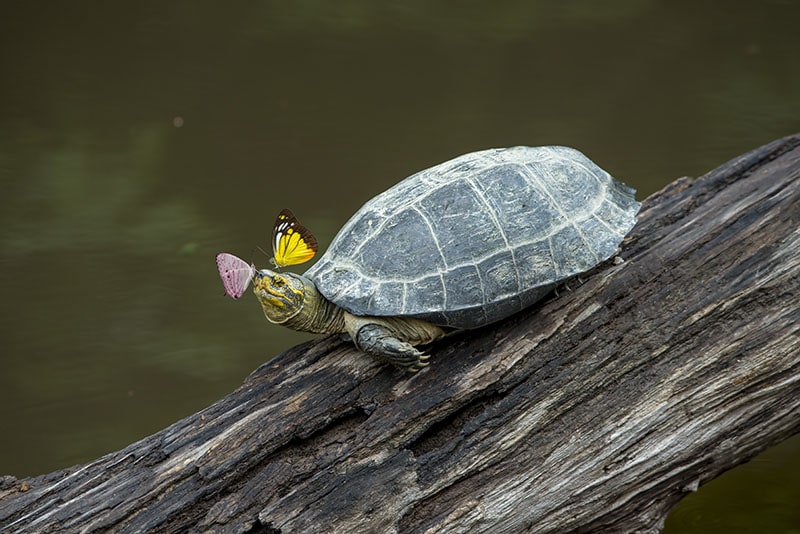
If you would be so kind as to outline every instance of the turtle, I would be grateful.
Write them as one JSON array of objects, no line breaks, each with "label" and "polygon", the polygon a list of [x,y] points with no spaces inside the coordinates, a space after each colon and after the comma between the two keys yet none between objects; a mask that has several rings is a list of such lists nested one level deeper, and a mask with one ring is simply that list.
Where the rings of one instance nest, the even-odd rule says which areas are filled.
[{"label": "turtle", "polygon": [[474,329],[507,318],[547,296],[561,282],[589,270],[617,253],[619,245],[635,224],[639,206],[634,189],[618,181],[576,149],[562,146],[516,147],[483,150],[465,154],[412,175],[366,202],[339,231],[324,254],[304,275],[261,269],[253,273],[254,291],[268,320],[296,330],[317,333],[348,333],[358,350],[414,372],[428,365],[430,357],[418,348],[457,330]]}]

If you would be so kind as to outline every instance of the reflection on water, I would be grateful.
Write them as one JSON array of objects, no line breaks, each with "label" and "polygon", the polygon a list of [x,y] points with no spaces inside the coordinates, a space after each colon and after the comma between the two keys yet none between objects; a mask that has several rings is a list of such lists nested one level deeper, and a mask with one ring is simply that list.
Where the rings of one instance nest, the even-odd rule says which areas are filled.
[{"label": "reflection on water", "polygon": [[665,532],[678,534],[686,532],[771,533],[784,533],[791,534],[800,532],[800,490],[800,434],[763,453],[750,462],[728,472],[710,482],[696,493],[686,497],[668,517]]},{"label": "reflection on water", "polygon": [[[254,298],[224,299],[212,258],[223,249],[266,266],[257,245],[266,249],[275,213],[290,206],[325,246],[343,222],[367,199],[410,173],[465,152],[494,146],[553,144],[574,145],[645,196],[682,174],[697,175],[750,148],[800,129],[800,70],[791,68],[800,52],[797,2],[686,5],[624,0],[603,3],[534,1],[454,6],[416,1],[380,3],[353,0],[348,2],[260,3],[224,10],[183,2],[150,5],[54,4],[45,11],[23,2],[1,7],[0,58],[5,83],[0,86],[0,270],[4,298],[0,384],[8,400],[0,405],[0,416],[14,436],[0,441],[0,472],[27,476],[86,461],[151,433],[223,396],[264,360],[307,337],[267,324]],[[776,462],[793,462],[796,481],[798,450],[789,448]],[[745,508],[731,488],[726,511]]]}]

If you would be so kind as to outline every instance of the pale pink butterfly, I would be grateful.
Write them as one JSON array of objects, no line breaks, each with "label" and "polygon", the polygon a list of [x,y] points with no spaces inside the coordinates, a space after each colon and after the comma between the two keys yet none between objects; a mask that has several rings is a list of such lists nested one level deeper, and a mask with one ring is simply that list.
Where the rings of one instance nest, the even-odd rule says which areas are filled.
[{"label": "pale pink butterfly", "polygon": [[248,287],[255,272],[255,268],[254,264],[250,264],[234,255],[227,253],[219,253],[216,257],[216,261],[218,269],[226,294],[235,299],[240,298]]}]

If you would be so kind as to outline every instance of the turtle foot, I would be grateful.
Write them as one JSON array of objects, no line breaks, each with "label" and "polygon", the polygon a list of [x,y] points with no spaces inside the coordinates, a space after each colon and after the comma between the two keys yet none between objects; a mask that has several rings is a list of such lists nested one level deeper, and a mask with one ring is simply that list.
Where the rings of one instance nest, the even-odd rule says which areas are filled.
[{"label": "turtle foot", "polygon": [[410,372],[416,372],[429,364],[429,356],[421,352],[410,344],[395,337],[389,329],[377,324],[366,324],[359,329],[354,340],[356,347],[366,353],[383,360],[389,362]]}]

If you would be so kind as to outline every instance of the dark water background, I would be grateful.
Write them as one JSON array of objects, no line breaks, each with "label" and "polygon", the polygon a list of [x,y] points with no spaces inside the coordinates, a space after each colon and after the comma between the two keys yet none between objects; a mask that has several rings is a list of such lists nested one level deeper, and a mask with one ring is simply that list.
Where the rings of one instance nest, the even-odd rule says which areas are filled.
[{"label": "dark water background", "polygon": [[[325,246],[341,225],[364,201],[411,173],[464,152],[496,146],[562,144],[577,147],[645,197],[680,176],[700,174],[749,149],[800,130],[800,1],[702,2],[641,0],[462,2],[345,0],[340,2],[302,1],[222,4],[205,2],[3,2],[0,6],[0,382],[0,474],[33,475],[87,461],[124,446],[206,406],[237,387],[258,364],[307,337],[267,325],[254,298],[224,299],[212,257],[222,249],[249,258],[257,244],[266,248],[275,213],[290,206]],[[670,517],[667,532],[800,532],[800,439],[794,438],[719,478],[683,502]]]}]

